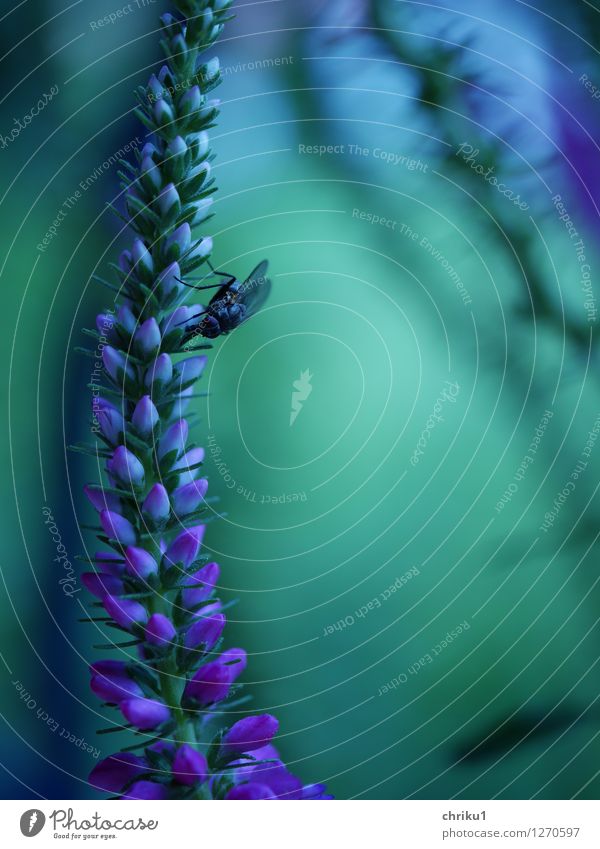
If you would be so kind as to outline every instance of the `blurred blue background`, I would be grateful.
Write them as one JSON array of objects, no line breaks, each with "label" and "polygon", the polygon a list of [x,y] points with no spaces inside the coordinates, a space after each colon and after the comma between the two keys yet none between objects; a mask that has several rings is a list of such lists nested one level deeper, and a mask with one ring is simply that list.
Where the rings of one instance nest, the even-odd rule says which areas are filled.
[{"label": "blurred blue background", "polygon": [[[338,798],[597,798],[600,787],[598,498],[600,389],[597,342],[600,79],[600,12],[591,2],[397,2],[391,0],[241,2],[220,46],[222,115],[212,136],[218,192],[213,229],[217,265],[242,277],[262,258],[270,259],[274,294],[260,315],[214,347],[204,382],[209,397],[196,400],[210,486],[227,516],[210,526],[206,546],[223,567],[222,598],[240,600],[231,612],[228,644],[245,646],[252,658],[244,678],[257,708],[275,711],[282,722],[279,746],[286,761],[304,780],[326,781]],[[117,744],[95,733],[103,718],[87,686],[87,668],[102,632],[81,620],[85,595],[76,579],[69,597],[59,582],[65,575],[41,509],[50,508],[70,562],[85,549],[75,520],[92,521],[80,488],[96,471],[64,447],[83,437],[89,412],[89,364],[73,351],[98,310],[109,304],[90,276],[104,270],[126,241],[105,203],[120,200],[114,154],[144,134],[132,114],[133,92],[159,60],[157,24],[162,2],[135,3],[111,25],[96,23],[124,3],[83,0],[62,9],[41,0],[2,7],[0,154],[3,320],[3,500],[0,782],[4,797],[88,798],[88,770]],[[37,116],[15,135],[19,120],[56,88]],[[291,425],[294,392],[305,400]]]}]

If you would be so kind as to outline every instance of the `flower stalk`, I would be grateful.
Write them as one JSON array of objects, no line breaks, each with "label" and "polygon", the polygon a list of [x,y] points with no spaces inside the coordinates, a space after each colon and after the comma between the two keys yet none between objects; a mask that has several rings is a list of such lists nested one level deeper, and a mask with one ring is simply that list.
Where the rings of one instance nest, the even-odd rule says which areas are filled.
[{"label": "flower stalk", "polygon": [[242,648],[223,648],[224,606],[216,596],[220,567],[201,552],[208,511],[206,479],[202,477],[204,450],[190,441],[185,414],[206,364],[207,335],[218,335],[214,325],[198,325],[203,306],[186,304],[191,290],[183,279],[209,263],[213,239],[195,232],[210,220],[214,185],[207,132],[218,116],[218,101],[208,96],[221,79],[217,58],[201,59],[218,38],[228,18],[232,0],[175,0],[176,13],[161,16],[164,65],[138,92],[137,116],[148,130],[149,139],[133,163],[123,162],[121,173],[127,221],[134,233],[133,242],[113,267],[118,284],[100,281],[116,292],[115,310],[97,316],[95,339],[103,343],[104,390],[93,402],[93,430],[102,444],[89,449],[105,466],[105,481],[84,487],[86,496],[97,513],[100,548],[83,580],[107,619],[105,625],[120,636],[112,645],[116,656],[91,665],[91,690],[104,704],[118,709],[122,718],[107,730],[127,729],[137,735],[137,743],[101,761],[89,776],[93,786],[120,798],[149,799],[181,798],[225,799],[329,798],[321,784],[306,787],[285,768],[271,742],[279,727],[271,715],[245,716],[227,728],[226,715],[246,700],[238,698],[239,680],[246,666],[246,654]]}]

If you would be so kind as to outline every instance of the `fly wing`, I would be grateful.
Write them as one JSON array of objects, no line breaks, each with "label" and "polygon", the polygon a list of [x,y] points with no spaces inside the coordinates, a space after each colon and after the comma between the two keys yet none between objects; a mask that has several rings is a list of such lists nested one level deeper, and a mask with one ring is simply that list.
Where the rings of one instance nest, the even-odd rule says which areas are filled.
[{"label": "fly wing", "polygon": [[246,317],[248,318],[259,310],[263,305],[267,299],[271,289],[271,281],[266,275],[269,261],[265,260],[259,263],[240,287],[240,300],[246,305]]},{"label": "fly wing", "polygon": [[212,305],[219,301],[223,299],[231,287],[234,282],[235,284],[235,278],[231,278],[217,290],[216,294],[214,294],[210,301],[210,305]]}]

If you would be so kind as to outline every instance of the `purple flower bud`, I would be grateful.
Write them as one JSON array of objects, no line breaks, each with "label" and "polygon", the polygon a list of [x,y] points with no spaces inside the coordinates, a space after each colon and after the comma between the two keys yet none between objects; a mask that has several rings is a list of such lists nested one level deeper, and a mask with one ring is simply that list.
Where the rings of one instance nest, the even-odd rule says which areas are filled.
[{"label": "purple flower bud", "polygon": [[205,651],[211,651],[220,638],[226,623],[226,618],[221,612],[198,619],[190,628],[185,635],[184,642],[187,649],[196,649],[203,645]]},{"label": "purple flower bud", "polygon": [[122,575],[124,570],[124,560],[122,556],[113,551],[101,551],[95,553],[94,560],[96,567],[99,571],[109,573],[118,577]]},{"label": "purple flower bud", "polygon": [[216,702],[226,699],[229,693],[233,679],[229,668],[217,661],[213,661],[200,668],[186,685],[185,690],[185,697],[193,700],[202,707],[206,707]]},{"label": "purple flower bud", "polygon": [[246,664],[246,654],[243,649],[235,648],[221,654],[217,660],[208,663],[201,667],[187,684],[185,690],[185,696],[196,701],[199,705],[204,707],[227,698],[232,684],[243,671]]},{"label": "purple flower bud", "polygon": [[195,319],[199,311],[200,307],[192,308],[184,305],[177,308],[162,322],[161,329],[164,335],[177,329],[181,332],[184,328],[185,324]]},{"label": "purple flower bud", "polygon": [[110,346],[105,346],[102,352],[102,358],[105,368],[108,373],[117,384],[123,381],[123,373],[129,380],[135,380],[135,372],[131,363],[126,360],[123,354]]},{"label": "purple flower bud", "polygon": [[134,726],[141,730],[146,730],[151,729],[167,721],[171,715],[169,708],[161,702],[152,699],[136,698],[130,698],[122,701],[119,706],[126,720]]},{"label": "purple flower bud", "polygon": [[104,759],[97,764],[89,775],[89,782],[95,787],[107,793],[116,793],[121,791],[123,787],[137,775],[147,770],[147,765],[143,759],[130,752],[119,752]]},{"label": "purple flower bud", "polygon": [[146,388],[151,389],[154,383],[167,383],[172,379],[173,369],[171,359],[168,354],[164,353],[159,355],[153,363],[149,365],[146,371],[144,380]]},{"label": "purple flower bud", "polygon": [[191,223],[193,227],[205,221],[208,217],[213,203],[213,197],[207,197],[195,203],[196,208]]},{"label": "purple flower bud", "polygon": [[203,601],[210,597],[219,579],[220,573],[220,569],[217,563],[212,562],[207,564],[192,576],[184,576],[181,581],[187,585],[198,585],[191,588],[184,589],[182,593],[182,600],[184,605],[188,610],[192,610]]},{"label": "purple flower bud", "polygon": [[126,570],[135,577],[146,580],[151,576],[158,574],[158,565],[156,561],[149,552],[142,548],[132,546],[128,546],[125,551],[126,557]]},{"label": "purple flower bud", "polygon": [[266,800],[275,798],[268,785],[255,782],[239,784],[231,788],[227,794],[226,800]]},{"label": "purple flower bud", "polygon": [[164,558],[168,566],[176,564],[182,564],[185,570],[197,557],[205,530],[205,525],[199,525],[182,531],[169,546],[165,553]]},{"label": "purple flower bud", "polygon": [[173,464],[172,470],[182,472],[179,476],[179,486],[182,486],[196,479],[201,472],[201,467],[193,468],[204,461],[205,453],[203,447],[196,447],[188,452]]},{"label": "purple flower bud", "polygon": [[195,244],[188,257],[188,260],[206,259],[206,257],[211,255],[213,247],[213,242],[211,236],[206,236]]},{"label": "purple flower bud", "polygon": [[140,174],[144,182],[153,190],[159,190],[161,185],[161,179],[160,170],[150,155],[147,155],[142,158],[140,169]]},{"label": "purple flower bud", "polygon": [[206,64],[204,71],[203,77],[206,82],[210,82],[215,80],[219,74],[220,70],[220,63],[218,57],[212,57]]},{"label": "purple flower bud", "polygon": [[143,273],[147,275],[152,275],[154,266],[152,256],[150,252],[143,241],[139,238],[134,240],[132,248],[132,257],[135,270],[139,273]]},{"label": "purple flower bud", "polygon": [[221,743],[221,749],[229,754],[250,752],[269,743],[278,731],[279,724],[276,718],[269,714],[245,717],[234,724],[225,734]]},{"label": "purple flower bud", "polygon": [[189,786],[206,781],[208,777],[208,767],[205,757],[198,751],[187,744],[183,744],[178,749],[173,760],[172,767],[172,772],[174,780],[181,784]]},{"label": "purple flower bud", "polygon": [[104,510],[100,514],[100,521],[107,536],[111,539],[116,539],[122,546],[133,545],[136,541],[136,533],[134,527],[129,521],[119,514],[112,511]]},{"label": "purple flower bud", "polygon": [[198,117],[202,120],[206,120],[211,119],[215,116],[216,110],[218,110],[221,104],[220,98],[212,98],[207,100],[205,104],[201,109]]},{"label": "purple flower bud", "polygon": [[173,512],[179,516],[184,516],[195,511],[203,501],[208,488],[208,481],[204,479],[197,480],[176,489],[172,495]]},{"label": "purple flower bud", "polygon": [[247,664],[247,655],[244,649],[240,648],[229,648],[220,655],[220,661],[225,664],[227,664],[229,669],[231,669],[235,679],[245,671]]},{"label": "purple flower bud", "polygon": [[198,379],[206,366],[207,360],[207,356],[195,356],[183,360],[177,363],[174,368],[174,377],[177,382],[178,387],[182,388]]},{"label": "purple flower bud", "polygon": [[[159,71],[158,76],[159,81],[163,84],[167,83],[170,89],[172,87],[173,79],[168,65],[162,65]],[[165,19],[169,19],[171,23],[175,25],[176,29],[175,32],[179,31],[179,21],[173,16],[167,13],[161,17],[161,21],[165,22]]]},{"label": "purple flower bud", "polygon": [[90,686],[95,695],[106,702],[117,703],[128,697],[143,697],[143,692],[139,685],[129,676],[125,663],[117,661],[101,661],[90,666],[91,678]]},{"label": "purple flower bud", "polygon": [[154,73],[150,77],[148,82],[149,96],[152,100],[156,100],[160,98],[163,94],[163,87]]},{"label": "purple flower bud", "polygon": [[150,158],[154,157],[158,153],[157,149],[153,143],[147,142],[143,147],[141,153],[142,158],[149,156]]},{"label": "purple flower bud", "polygon": [[327,793],[326,784],[318,783],[304,786],[302,792],[302,800],[329,800],[334,798],[332,795]]},{"label": "purple flower bud", "polygon": [[143,484],[145,476],[144,468],[140,461],[124,445],[120,445],[115,450],[112,457],[107,464],[107,468],[111,475],[112,475],[122,483],[131,486],[139,486]]},{"label": "purple flower bud", "polygon": [[163,297],[165,297],[169,295],[173,289],[180,289],[181,285],[176,278],[181,278],[181,272],[180,267],[177,262],[174,262],[169,265],[158,275],[157,280],[158,287]]},{"label": "purple flower bud", "polygon": [[160,439],[158,447],[158,457],[160,461],[168,454],[176,450],[176,459],[184,453],[189,430],[188,424],[186,420],[182,419],[169,427],[165,433]]},{"label": "purple flower bud", "polygon": [[151,435],[159,419],[159,414],[149,395],[144,395],[138,402],[134,410],[132,417],[132,423],[140,435],[147,438]]},{"label": "purple flower bud", "polygon": [[101,313],[96,316],[96,327],[101,337],[111,338],[111,331],[114,326],[114,315],[107,313]]},{"label": "purple flower bud", "polygon": [[258,765],[249,770],[247,775],[251,782],[259,782],[268,785],[275,797],[281,799],[302,799],[302,782],[290,773],[280,761],[279,763]]},{"label": "purple flower bud", "polygon": [[171,108],[163,98],[159,98],[154,104],[153,110],[154,120],[159,127],[163,127],[169,125],[173,120],[173,112]]},{"label": "purple flower bud", "polygon": [[163,647],[172,644],[177,635],[176,629],[168,617],[159,613],[155,613],[150,618],[145,630],[145,636],[147,641],[151,644],[158,647]]},{"label": "purple flower bud", "polygon": [[195,183],[199,185],[208,181],[211,175],[212,169],[211,163],[207,160],[205,160],[191,169],[189,175],[189,179],[194,180]]},{"label": "purple flower bud", "polygon": [[109,595],[104,598],[103,603],[105,609],[109,615],[121,627],[130,630],[135,624],[144,624],[148,618],[147,610],[137,601],[130,599],[120,598],[116,596]]},{"label": "purple flower bud", "polygon": [[84,485],[84,492],[87,497],[94,508],[99,512],[103,510],[111,510],[118,512],[121,508],[121,501],[115,494],[106,492],[101,486],[89,485]]},{"label": "purple flower bud", "polygon": [[100,599],[104,598],[108,595],[118,595],[124,592],[124,586],[122,580],[117,576],[106,573],[87,572],[82,574],[82,581],[90,593]]},{"label": "purple flower bud", "polygon": [[191,243],[191,232],[189,223],[185,222],[175,229],[167,238],[165,242],[165,250],[168,256],[177,260],[187,252]]},{"label": "purple flower bud", "polygon": [[162,190],[158,197],[158,205],[162,218],[175,219],[179,214],[181,210],[181,201],[178,193],[173,183],[168,183]]},{"label": "purple flower bud", "polygon": [[119,309],[117,313],[117,320],[122,327],[131,335],[134,332],[137,325],[137,321],[133,312],[127,304],[123,304]]},{"label": "purple flower bud", "polygon": [[141,780],[133,783],[122,797],[122,798],[134,800],[162,800],[168,798],[168,791],[164,784],[148,780]]},{"label": "purple flower bud", "polygon": [[149,358],[156,355],[161,343],[161,336],[158,324],[155,318],[153,317],[143,322],[135,333],[135,342],[137,350],[144,358]]},{"label": "purple flower bud", "polygon": [[92,408],[94,416],[102,433],[111,444],[116,445],[120,440],[125,429],[124,419],[121,413],[109,402],[101,398],[94,399]]},{"label": "purple flower bud", "polygon": [[201,131],[198,133],[192,134],[188,136],[188,141],[194,144],[196,159],[206,156],[209,150],[209,137],[207,131]]},{"label": "purple flower bud", "polygon": [[179,101],[179,109],[182,116],[186,116],[190,115],[198,110],[202,103],[202,97],[198,86],[193,86],[183,94]]},{"label": "purple flower bud", "polygon": [[130,250],[123,250],[119,256],[118,264],[121,270],[125,274],[129,274],[132,266],[132,258]]},{"label": "purple flower bud", "polygon": [[160,484],[154,484],[143,503],[142,508],[143,512],[152,519],[156,523],[163,521],[169,516],[170,510],[170,505],[168,495],[164,486]]},{"label": "purple flower bud", "polygon": [[188,149],[184,139],[179,135],[170,141],[166,149],[166,158],[170,160],[184,157]]}]

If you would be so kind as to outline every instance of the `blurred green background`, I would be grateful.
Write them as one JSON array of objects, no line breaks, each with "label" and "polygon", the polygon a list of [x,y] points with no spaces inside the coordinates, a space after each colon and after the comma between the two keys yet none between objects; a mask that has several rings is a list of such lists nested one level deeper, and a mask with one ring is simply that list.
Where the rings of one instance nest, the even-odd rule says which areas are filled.
[{"label": "blurred green background", "polygon": [[[244,678],[258,708],[278,713],[282,756],[305,781],[326,781],[338,798],[597,798],[600,787],[598,497],[600,388],[595,337],[599,227],[600,13],[591,2],[433,2],[283,0],[242,3],[218,50],[224,72],[221,119],[212,135],[219,192],[212,223],[217,266],[244,277],[260,259],[269,258],[274,284],[272,299],[256,318],[214,347],[204,381],[209,397],[196,402],[211,488],[227,517],[210,525],[206,545],[223,567],[222,598],[240,600],[231,611],[228,644],[245,646],[252,658]],[[102,718],[87,685],[87,668],[102,634],[81,621],[85,591],[67,597],[42,508],[51,510],[71,563],[85,548],[75,520],[92,521],[80,487],[97,472],[64,447],[85,435],[89,410],[89,364],[73,351],[107,294],[91,281],[127,242],[105,204],[119,199],[116,169],[103,163],[142,133],[132,114],[133,92],[159,60],[157,22],[162,2],[135,3],[113,25],[91,25],[123,4],[85,0],[58,10],[51,2],[29,1],[2,7],[0,153],[3,319],[3,502],[0,779],[4,797],[88,798],[87,774],[95,762],[117,748],[116,735],[96,736]],[[59,89],[36,118],[11,140],[11,131],[53,85]],[[290,426],[295,381],[313,388]],[[37,249],[62,208],[66,211],[44,251]]]}]

